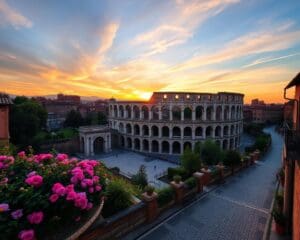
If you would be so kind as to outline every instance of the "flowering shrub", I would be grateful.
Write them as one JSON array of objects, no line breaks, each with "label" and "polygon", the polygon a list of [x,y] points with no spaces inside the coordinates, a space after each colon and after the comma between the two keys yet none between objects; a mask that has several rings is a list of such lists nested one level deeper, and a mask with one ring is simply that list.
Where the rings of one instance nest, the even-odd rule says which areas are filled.
[{"label": "flowering shrub", "polygon": [[50,233],[56,230],[56,226],[79,221],[83,215],[100,202],[100,197],[105,186],[105,178],[110,177],[104,166],[100,162],[93,160],[84,160],[80,161],[74,158],[70,158],[65,154],[59,154],[55,156],[51,154],[26,155],[25,152],[20,152],[15,158],[11,156],[0,156],[0,229],[1,239],[19,239],[23,240],[38,239],[44,239],[45,233]]}]

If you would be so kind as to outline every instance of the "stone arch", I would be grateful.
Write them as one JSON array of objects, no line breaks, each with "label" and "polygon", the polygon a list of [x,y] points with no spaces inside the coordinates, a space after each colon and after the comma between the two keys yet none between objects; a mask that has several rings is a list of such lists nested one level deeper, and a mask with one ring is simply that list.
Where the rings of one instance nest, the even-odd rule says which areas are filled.
[{"label": "stone arch", "polygon": [[210,137],[211,138],[213,134],[213,130],[211,126],[207,126],[209,127],[206,127],[206,137]]},{"label": "stone arch", "polygon": [[185,151],[188,147],[191,151],[192,150],[192,146],[191,142],[184,142],[184,149]]},{"label": "stone arch", "polygon": [[115,104],[113,108],[114,112],[114,117],[118,117],[118,110],[116,105]]},{"label": "stone arch", "polygon": [[216,120],[218,121],[222,120],[222,114],[223,116],[222,111],[222,106],[218,105],[220,106],[217,106],[216,111]]},{"label": "stone arch", "polygon": [[123,133],[124,131],[124,125],[121,121],[119,124],[119,132]]},{"label": "stone arch", "polygon": [[143,125],[142,130],[142,135],[145,136],[149,136],[149,127],[147,125]]},{"label": "stone arch", "polygon": [[175,154],[180,154],[181,152],[181,146],[179,142],[175,141],[174,143],[173,141],[172,148],[172,153]]},{"label": "stone arch", "polygon": [[175,126],[174,128],[173,126],[172,132],[172,136],[175,137],[181,137],[181,129],[179,127]]},{"label": "stone arch", "polygon": [[170,114],[169,107],[167,105],[163,105],[165,106],[162,106],[161,111],[162,116],[162,120],[170,120]]},{"label": "stone arch", "polygon": [[125,140],[124,136],[120,136],[120,145],[123,149],[125,146]]},{"label": "stone arch", "polygon": [[134,127],[134,135],[140,135],[140,128],[138,124],[135,124]]},{"label": "stone arch", "polygon": [[229,106],[225,106],[224,111],[224,112],[223,115],[224,113],[223,119],[225,120],[229,120]]},{"label": "stone arch", "polygon": [[204,108],[201,106],[197,106],[195,110],[196,120],[203,120],[203,118]]},{"label": "stone arch", "polygon": [[232,106],[231,109],[231,119],[235,119],[235,106]]},{"label": "stone arch", "polygon": [[144,151],[148,152],[149,150],[149,141],[145,139],[144,139],[142,143],[143,145],[143,151]]},{"label": "stone arch", "polygon": [[217,126],[215,129],[215,137],[221,137],[221,126]]},{"label": "stone arch", "polygon": [[181,108],[178,106],[173,106],[172,109],[172,119],[176,121],[180,121],[181,119]]},{"label": "stone arch", "polygon": [[105,148],[104,143],[105,145],[105,141],[103,137],[97,137],[93,142],[94,153],[97,154],[103,153]]},{"label": "stone arch", "polygon": [[184,130],[184,137],[192,137],[192,128],[190,127],[185,127]]},{"label": "stone arch", "polygon": [[119,107],[119,114],[121,118],[124,118],[124,107],[125,106],[121,105]]},{"label": "stone arch", "polygon": [[203,128],[201,127],[197,127],[195,130],[195,136],[198,137],[202,137],[203,135]]},{"label": "stone arch", "polygon": [[126,133],[128,134],[132,134],[132,129],[131,124],[127,123],[126,126]]},{"label": "stone arch", "polygon": [[159,145],[158,141],[154,140],[153,140],[151,144],[152,146],[152,152],[156,152],[155,153],[159,152]]},{"label": "stone arch", "polygon": [[213,120],[213,106],[208,106],[206,109],[206,120],[210,120],[209,121]]},{"label": "stone arch", "polygon": [[125,110],[125,117],[126,115],[128,119],[129,117],[129,119],[132,118],[131,109],[132,108],[128,105],[126,105]]},{"label": "stone arch", "polygon": [[138,106],[134,105],[133,108],[133,117],[136,119],[140,119],[140,110]]},{"label": "stone arch", "polygon": [[138,151],[140,151],[140,139],[136,138],[135,140],[134,138],[134,149]]},{"label": "stone arch", "polygon": [[127,148],[132,149],[132,139],[128,137],[127,140]]},{"label": "stone arch", "polygon": [[148,107],[144,105],[143,107],[142,105],[142,116],[144,120],[148,120],[149,118],[149,111]]},{"label": "stone arch", "polygon": [[159,108],[156,106],[152,106],[151,110],[152,112],[152,119],[155,120],[159,120]]},{"label": "stone arch", "polygon": [[224,126],[223,131],[223,136],[228,136],[229,134],[229,128],[226,124],[226,126]]},{"label": "stone arch", "polygon": [[155,136],[159,136],[159,128],[158,127],[154,125],[154,126],[151,127],[151,135],[155,137]]},{"label": "stone arch", "polygon": [[232,138],[231,137],[229,147],[231,150],[234,149],[234,139]]},{"label": "stone arch", "polygon": [[184,120],[187,121],[185,120],[190,121],[192,120],[192,111],[191,107],[185,107],[184,110]]},{"label": "stone arch", "polygon": [[161,149],[162,153],[169,153],[170,149],[170,145],[168,141],[163,141],[161,146],[162,148],[161,147],[162,151]]},{"label": "stone arch", "polygon": [[231,125],[230,130],[230,135],[234,135],[234,125]]},{"label": "stone arch", "polygon": [[169,127],[165,126],[163,126],[162,129],[162,137],[169,137],[170,135]]}]

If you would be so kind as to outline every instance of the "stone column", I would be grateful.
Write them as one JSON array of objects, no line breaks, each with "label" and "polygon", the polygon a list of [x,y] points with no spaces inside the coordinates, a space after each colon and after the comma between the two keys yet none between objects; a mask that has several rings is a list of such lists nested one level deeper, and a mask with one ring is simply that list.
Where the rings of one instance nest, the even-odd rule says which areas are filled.
[{"label": "stone column", "polygon": [[215,121],[216,119],[216,107],[214,104],[213,106],[212,110],[213,108],[212,116],[212,120]]},{"label": "stone column", "polygon": [[184,121],[184,109],[181,109],[181,121]]},{"label": "stone column", "polygon": [[170,154],[172,154],[173,150],[173,143],[171,142],[169,142],[170,149],[168,150],[170,150],[169,153]]},{"label": "stone column", "polygon": [[206,113],[206,106],[204,106],[203,109],[203,116],[202,117],[203,121],[206,121],[207,118]]},{"label": "stone column", "polygon": [[152,120],[152,115],[153,117],[152,113],[153,115],[152,110],[149,110],[149,120]]},{"label": "stone column", "polygon": [[199,193],[203,191],[203,178],[204,174],[200,172],[196,172],[192,175],[196,178],[197,184],[197,192]]},{"label": "stone column", "polygon": [[158,111],[159,115],[159,120],[162,120],[162,112],[160,107],[159,109],[159,113]]},{"label": "stone column", "polygon": [[170,184],[171,186],[175,191],[175,201],[177,204],[181,204],[184,196],[184,184],[181,180],[179,183],[177,183],[174,181],[173,180]]},{"label": "stone column", "polygon": [[94,144],[93,143],[94,141],[91,137],[91,141],[90,150],[91,154],[89,155],[94,156]]},{"label": "stone column", "polygon": [[146,204],[146,209],[147,221],[148,223],[153,221],[154,220],[155,220],[158,215],[158,210],[157,197],[157,193],[154,192],[150,195],[149,196],[146,192],[142,194],[142,199]]},{"label": "stone column", "polygon": [[196,119],[196,113],[194,108],[193,107],[192,114],[192,121],[195,121]]},{"label": "stone column", "polygon": [[173,121],[172,106],[170,106],[169,113],[169,117],[170,121]]}]

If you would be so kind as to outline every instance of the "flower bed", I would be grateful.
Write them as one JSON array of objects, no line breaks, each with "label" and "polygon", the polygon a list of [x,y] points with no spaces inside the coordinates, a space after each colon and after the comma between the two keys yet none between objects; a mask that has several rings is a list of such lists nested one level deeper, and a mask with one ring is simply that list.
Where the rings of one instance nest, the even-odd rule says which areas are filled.
[{"label": "flower bed", "polygon": [[0,226],[1,238],[6,239],[49,239],[59,230],[65,228],[66,224],[71,225],[76,225],[83,219],[90,215],[93,210],[100,204],[100,198],[105,187],[106,178],[112,177],[107,170],[100,162],[93,160],[84,160],[80,161],[74,158],[70,158],[65,154],[59,154],[55,156],[51,154],[27,155],[22,151],[15,158],[12,156],[0,156]]}]

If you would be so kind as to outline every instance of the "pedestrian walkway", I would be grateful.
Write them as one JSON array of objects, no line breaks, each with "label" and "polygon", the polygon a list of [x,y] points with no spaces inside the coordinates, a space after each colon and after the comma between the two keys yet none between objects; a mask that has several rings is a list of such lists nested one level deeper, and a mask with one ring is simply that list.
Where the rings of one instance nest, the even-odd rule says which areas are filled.
[{"label": "pedestrian walkway", "polygon": [[274,192],[276,188],[276,173],[281,163],[282,141],[281,136],[276,133],[272,127],[265,130],[272,134],[272,145],[268,153],[263,157],[261,162],[239,173],[235,176],[228,179],[226,183],[205,195],[191,205],[175,214],[139,237],[138,239],[149,240],[155,239],[158,240],[180,240],[184,239],[193,240],[211,240],[257,240],[262,239],[267,222],[267,220],[270,215],[270,209]]}]

